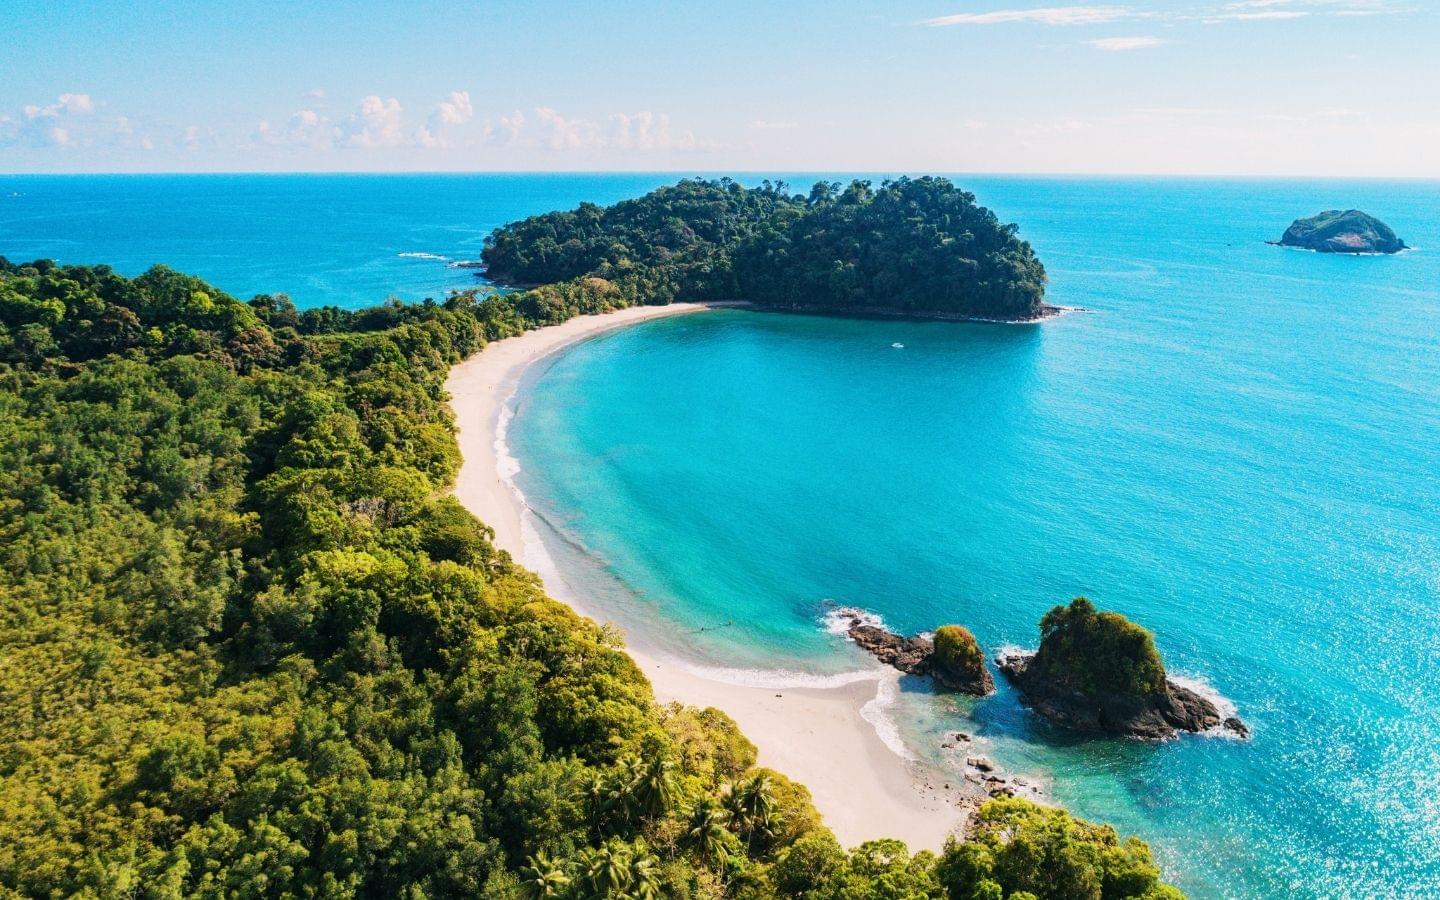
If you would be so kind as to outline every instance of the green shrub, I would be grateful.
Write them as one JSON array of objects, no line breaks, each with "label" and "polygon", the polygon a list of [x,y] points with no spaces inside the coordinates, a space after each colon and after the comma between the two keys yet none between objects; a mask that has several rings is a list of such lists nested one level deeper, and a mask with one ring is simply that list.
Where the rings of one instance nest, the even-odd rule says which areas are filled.
[{"label": "green shrub", "polygon": [[972,633],[961,625],[946,625],[936,629],[933,637],[934,651],[934,664],[939,665],[946,671],[967,679],[977,679],[983,677],[985,670],[984,654]]}]

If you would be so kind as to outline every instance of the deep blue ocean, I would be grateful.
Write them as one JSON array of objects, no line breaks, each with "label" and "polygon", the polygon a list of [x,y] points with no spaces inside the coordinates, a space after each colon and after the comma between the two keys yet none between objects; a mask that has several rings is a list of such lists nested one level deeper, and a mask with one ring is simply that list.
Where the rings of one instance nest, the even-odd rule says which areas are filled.
[{"label": "deep blue ocean", "polygon": [[[985,701],[953,701],[911,685],[890,712],[914,753],[943,765],[942,729],[973,731],[1001,766],[1036,779],[1071,810],[1149,839],[1169,876],[1198,897],[1433,896],[1440,894],[1440,308],[1440,182],[1142,180],[958,177],[1034,244],[1050,275],[1050,301],[1087,310],[1034,326],[850,319],[729,311],[661,320],[589,340],[538,368],[522,387],[509,437],[528,499],[555,529],[558,564],[636,638],[708,665],[830,674],[859,666],[857,652],[822,627],[833,603],[866,607],[903,632],[962,622],[990,649],[1034,645],[1042,612],[1081,593],[1152,628],[1170,669],[1218,690],[1255,730],[1250,742],[1196,736],[1162,744],[1076,738],[1039,724],[1005,686]],[[303,306],[433,296],[475,282],[472,274],[402,252],[472,259],[490,227],[531,212],[637,194],[674,176],[271,176],[0,178],[0,255],[111,263],[129,273],[161,260],[238,295],[287,291]],[[1392,257],[1331,257],[1267,246],[1295,216],[1354,206],[1383,218],[1418,250]]]}]

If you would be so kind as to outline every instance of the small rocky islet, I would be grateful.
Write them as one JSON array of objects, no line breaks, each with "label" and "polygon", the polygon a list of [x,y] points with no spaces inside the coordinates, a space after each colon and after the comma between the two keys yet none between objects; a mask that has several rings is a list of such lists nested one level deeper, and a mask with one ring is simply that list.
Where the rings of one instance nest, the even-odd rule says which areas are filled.
[{"label": "small rocky islet", "polygon": [[1348,254],[1394,254],[1408,248],[1391,227],[1372,216],[1359,210],[1329,210],[1307,218],[1296,219],[1278,241],[1269,242],[1277,245],[1310,250],[1323,253]]},{"label": "small rocky islet", "polygon": [[[995,665],[1018,690],[1024,703],[1052,724],[1079,731],[1154,740],[1167,740],[1182,732],[1224,732],[1244,739],[1250,730],[1239,718],[1225,715],[1214,702],[1168,676],[1150,633],[1118,613],[1098,611],[1088,599],[1080,597],[1047,613],[1040,623],[1041,643],[1035,652],[1009,651],[996,656]],[[840,610],[849,638],[882,662],[908,674],[931,677],[944,689],[984,697],[995,689],[976,639],[959,625],[942,626],[932,635],[902,636],[879,626],[861,610]]]},{"label": "small rocky islet", "polygon": [[937,629],[933,636],[919,635],[908,637],[893,633],[868,621],[866,614],[859,610],[842,610],[841,615],[848,622],[847,633],[850,639],[881,661],[907,674],[930,677],[947,690],[978,696],[985,696],[995,691],[993,679],[985,665],[983,653],[972,634],[962,626],[948,625]]},{"label": "small rocky islet", "polygon": [[1041,642],[1035,653],[1012,652],[1000,655],[995,663],[1020,692],[1023,701],[1049,722],[1075,730],[1156,740],[1172,738],[1179,732],[1206,732],[1216,728],[1246,738],[1250,730],[1237,718],[1224,716],[1214,702],[1168,677],[1151,633],[1118,613],[1098,610],[1086,597],[1075,598],[1070,604],[1053,607],[1040,621]]}]

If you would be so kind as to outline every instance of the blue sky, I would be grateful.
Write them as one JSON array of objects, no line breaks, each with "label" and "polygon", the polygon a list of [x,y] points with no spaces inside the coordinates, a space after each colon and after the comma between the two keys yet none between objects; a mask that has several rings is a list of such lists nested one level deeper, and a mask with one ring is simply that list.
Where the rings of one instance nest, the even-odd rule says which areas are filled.
[{"label": "blue sky", "polygon": [[428,2],[206,3],[0,0],[8,28],[0,59],[0,172],[100,171],[743,170],[1378,175],[1440,177],[1440,3],[1435,0],[1217,0],[1081,3],[1064,0],[669,3]]}]

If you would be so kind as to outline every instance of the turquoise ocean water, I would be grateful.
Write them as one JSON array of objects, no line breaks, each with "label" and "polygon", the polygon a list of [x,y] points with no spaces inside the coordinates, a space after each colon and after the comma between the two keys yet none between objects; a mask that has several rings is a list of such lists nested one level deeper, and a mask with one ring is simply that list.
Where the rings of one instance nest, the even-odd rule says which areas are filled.
[{"label": "turquoise ocean water", "polygon": [[[914,753],[940,763],[940,729],[974,731],[1003,767],[1041,780],[1059,802],[1150,840],[1170,876],[1198,896],[1434,896],[1440,889],[1440,412],[1440,183],[967,178],[960,179],[1033,242],[1051,274],[1051,301],[1088,309],[1036,327],[870,320],[725,311],[653,322],[585,342],[538,367],[522,387],[509,436],[523,490],[553,528],[550,547],[567,578],[640,639],[705,665],[829,675],[857,668],[855,651],[822,627],[831,603],[864,606],[905,632],[961,621],[989,648],[1035,644],[1037,619],[1051,605],[1082,593],[1151,627],[1172,670],[1206,682],[1234,703],[1256,732],[1249,743],[1200,736],[1158,745],[1075,738],[1037,723],[1006,687],[982,702],[946,700],[908,682],[890,713]],[[473,276],[406,252],[471,258],[491,225],[581,199],[607,202],[673,179],[653,176],[0,179],[0,255],[114,262],[128,272],[158,260],[204,275],[235,294],[287,290],[303,305],[437,295]],[[1266,246],[1296,215],[1354,205],[1388,220],[1418,251],[1388,258],[1332,258]]]}]

